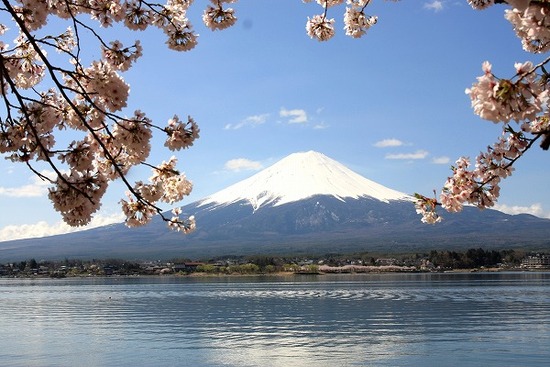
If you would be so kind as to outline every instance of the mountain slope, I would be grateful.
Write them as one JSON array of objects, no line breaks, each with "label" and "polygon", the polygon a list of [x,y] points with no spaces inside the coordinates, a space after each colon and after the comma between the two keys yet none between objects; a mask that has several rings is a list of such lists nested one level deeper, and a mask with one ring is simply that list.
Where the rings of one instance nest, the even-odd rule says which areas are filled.
[{"label": "mountain slope", "polygon": [[185,214],[195,215],[198,224],[195,233],[184,235],[170,231],[159,218],[144,228],[128,229],[122,224],[108,226],[64,235],[0,243],[0,262],[26,259],[93,258],[116,257],[130,259],[153,259],[183,257],[194,258],[264,253],[281,254],[369,251],[390,252],[420,252],[435,249],[500,248],[526,248],[538,250],[550,249],[550,221],[529,215],[509,215],[493,210],[482,211],[469,207],[456,214],[446,213],[443,223],[436,225],[422,224],[410,196],[385,187],[356,174],[339,163],[319,153],[308,152],[293,154],[251,177],[181,209]]}]

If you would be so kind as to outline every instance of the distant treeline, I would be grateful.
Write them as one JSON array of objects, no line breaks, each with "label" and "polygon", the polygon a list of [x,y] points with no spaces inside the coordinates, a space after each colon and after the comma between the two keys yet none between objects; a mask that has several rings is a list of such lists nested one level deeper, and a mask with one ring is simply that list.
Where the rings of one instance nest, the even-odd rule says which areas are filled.
[{"label": "distant treeline", "polygon": [[464,252],[448,251],[438,251],[434,250],[430,252],[428,259],[434,266],[446,269],[471,269],[485,267],[496,267],[502,264],[513,267],[521,265],[521,262],[525,255],[523,252],[517,252],[513,250],[507,250],[497,251],[493,250],[487,251],[481,248],[471,249]]},{"label": "distant treeline", "polygon": [[173,259],[166,261],[130,261],[118,259],[95,259],[89,260],[73,259],[65,259],[61,261],[37,261],[33,259],[6,264],[0,264],[0,276],[26,276],[33,275],[56,276],[87,276],[120,275],[159,274],[174,273],[245,274],[263,274],[284,271],[298,271],[311,266],[326,265],[333,267],[340,267],[348,265],[367,265],[371,266],[390,265],[413,267],[423,271],[430,270],[468,269],[498,267],[509,269],[519,267],[523,259],[530,254],[522,251],[512,250],[485,250],[480,248],[463,251],[440,251],[434,250],[428,253],[400,254],[374,254],[365,252],[361,253],[288,256],[257,255],[251,256],[233,256],[209,259],[193,260],[183,258]]}]

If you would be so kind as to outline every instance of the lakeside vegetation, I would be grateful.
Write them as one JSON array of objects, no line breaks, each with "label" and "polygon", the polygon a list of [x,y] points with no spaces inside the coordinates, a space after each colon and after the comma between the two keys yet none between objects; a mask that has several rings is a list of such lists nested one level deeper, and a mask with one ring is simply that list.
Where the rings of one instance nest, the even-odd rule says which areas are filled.
[{"label": "lakeside vegetation", "polygon": [[354,273],[377,272],[430,272],[479,269],[510,270],[533,268],[547,268],[550,264],[550,255],[538,253],[530,253],[519,250],[486,250],[478,248],[461,252],[453,251],[433,251],[422,254],[417,253],[396,255],[366,253],[313,255],[305,256],[276,256],[260,255],[194,260],[183,258],[172,259],[168,261],[131,261],[119,259],[93,259],[89,260],[73,259],[65,259],[61,261],[49,261],[32,259],[0,265],[0,277],[53,277],[122,276],[157,275],[240,275],[294,273]]}]

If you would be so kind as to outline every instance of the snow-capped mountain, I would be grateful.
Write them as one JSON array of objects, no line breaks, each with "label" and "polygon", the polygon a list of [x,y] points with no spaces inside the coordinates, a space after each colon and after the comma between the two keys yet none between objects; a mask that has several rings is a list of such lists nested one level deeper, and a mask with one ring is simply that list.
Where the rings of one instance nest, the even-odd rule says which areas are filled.
[{"label": "snow-capped mountain", "polygon": [[197,229],[193,234],[185,235],[169,231],[160,219],[142,228],[128,229],[122,224],[46,238],[0,242],[0,262],[26,259],[114,257],[129,259],[152,259],[181,257],[196,258],[246,254],[347,253],[359,251],[378,252],[407,252],[477,248],[526,248],[539,251],[550,248],[550,220],[527,215],[508,215],[495,210],[480,210],[468,207],[458,214],[445,213],[444,222],[434,226],[421,223],[410,196],[383,186],[361,176],[320,153],[310,152],[292,154],[257,174],[203,199],[183,207],[183,213],[196,216]]},{"label": "snow-capped mountain", "polygon": [[387,203],[394,200],[413,200],[410,196],[383,186],[364,177],[354,172],[338,162],[320,153],[312,151],[291,154],[273,165],[249,178],[235,184],[200,201],[199,207],[210,205],[217,206],[228,205],[242,201],[246,201],[256,210],[263,206],[278,206],[310,198],[317,195],[331,196],[345,202],[347,198],[371,198]]}]

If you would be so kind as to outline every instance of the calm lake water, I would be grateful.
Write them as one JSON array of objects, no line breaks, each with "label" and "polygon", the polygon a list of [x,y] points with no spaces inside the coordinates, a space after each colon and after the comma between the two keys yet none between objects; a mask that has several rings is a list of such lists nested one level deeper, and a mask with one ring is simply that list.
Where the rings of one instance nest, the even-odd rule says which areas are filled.
[{"label": "calm lake water", "polygon": [[124,278],[37,280],[0,279],[0,365],[12,366],[314,366],[545,366],[550,364],[550,273],[472,273],[468,274],[404,274],[222,278]]}]

